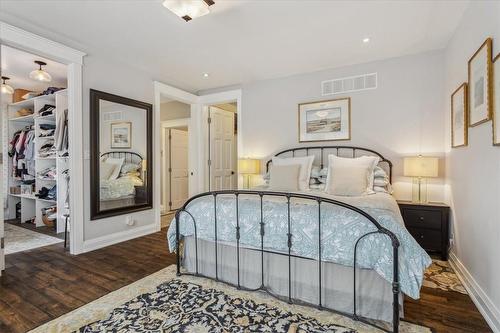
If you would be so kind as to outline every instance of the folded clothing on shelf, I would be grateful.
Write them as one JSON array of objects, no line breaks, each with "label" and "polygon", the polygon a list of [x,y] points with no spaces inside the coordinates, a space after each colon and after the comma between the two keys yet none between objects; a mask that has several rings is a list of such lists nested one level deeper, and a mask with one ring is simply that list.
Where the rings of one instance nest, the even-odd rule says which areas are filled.
[{"label": "folded clothing on shelf", "polygon": [[54,135],[54,133],[55,129],[40,129],[40,132],[39,137],[50,137]]},{"label": "folded clothing on shelf", "polygon": [[19,110],[16,113],[17,116],[25,116],[33,114],[33,110],[28,108],[23,108]]},{"label": "folded clothing on shelf", "polygon": [[43,91],[40,95],[49,95],[54,93],[60,90],[66,89],[64,88],[52,87],[48,87],[47,89]]},{"label": "folded clothing on shelf", "polygon": [[38,156],[42,158],[53,157],[55,157],[56,151],[54,144],[54,140],[52,139],[48,139],[38,150]]},{"label": "folded clothing on shelf", "polygon": [[49,180],[53,180],[56,179],[57,174],[55,165],[45,169],[38,172],[37,173],[37,177],[41,179]]},{"label": "folded clothing on shelf", "polygon": [[52,115],[54,110],[55,110],[55,106],[54,105],[46,104],[38,111],[38,114],[41,116],[45,116]]},{"label": "folded clothing on shelf", "polygon": [[36,196],[40,199],[51,200],[56,200],[57,198],[57,185],[54,185],[52,188],[42,187],[35,196]]}]

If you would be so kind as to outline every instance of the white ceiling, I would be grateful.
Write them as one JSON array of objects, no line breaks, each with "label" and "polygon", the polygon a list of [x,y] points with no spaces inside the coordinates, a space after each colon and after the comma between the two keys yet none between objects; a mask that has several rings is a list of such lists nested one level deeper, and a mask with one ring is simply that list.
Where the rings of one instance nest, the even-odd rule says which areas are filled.
[{"label": "white ceiling", "polygon": [[[0,5],[0,19],[94,55],[106,56],[146,71],[153,78],[192,91],[243,83],[382,59],[444,48],[462,16],[469,1],[377,1],[219,0],[211,7],[212,13],[187,23],[163,7],[160,0],[97,1],[69,0],[1,0]],[[368,35],[372,42],[363,45],[362,39]],[[211,73],[207,79],[202,76],[204,72]]]},{"label": "white ceiling", "polygon": [[[17,88],[35,91],[44,91],[48,86],[62,87],[66,87],[66,81],[67,71],[65,65],[49,60],[45,58],[2,45],[0,47],[0,52],[2,76],[6,76],[11,79],[5,82],[17,90]],[[36,81],[29,78],[29,73],[39,67],[33,62],[36,60],[47,62],[47,66],[42,67],[52,76],[52,81],[47,83]]]}]

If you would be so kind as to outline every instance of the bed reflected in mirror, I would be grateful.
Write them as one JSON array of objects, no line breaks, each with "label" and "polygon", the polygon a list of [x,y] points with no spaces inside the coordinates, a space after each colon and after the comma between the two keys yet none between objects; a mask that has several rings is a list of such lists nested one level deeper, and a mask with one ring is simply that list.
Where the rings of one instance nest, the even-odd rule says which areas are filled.
[{"label": "bed reflected in mirror", "polygon": [[152,128],[152,105],[146,103],[94,90],[90,91],[91,106],[91,207],[91,216],[93,220],[105,217],[114,216],[152,208],[152,175],[147,172],[151,170],[152,152],[151,132]]}]

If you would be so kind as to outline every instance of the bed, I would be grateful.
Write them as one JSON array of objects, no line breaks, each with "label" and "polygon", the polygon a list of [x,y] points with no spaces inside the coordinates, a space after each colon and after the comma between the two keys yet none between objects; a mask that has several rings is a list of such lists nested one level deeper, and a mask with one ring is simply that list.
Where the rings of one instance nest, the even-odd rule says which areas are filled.
[{"label": "bed", "polygon": [[109,158],[123,159],[123,165],[132,164],[139,166],[137,173],[140,175],[121,174],[115,179],[100,179],[100,210],[107,210],[127,206],[134,205],[136,200],[136,188],[144,185],[140,170],[143,159],[138,153],[126,151],[112,151],[101,154],[101,161],[104,161]]},{"label": "bed", "polygon": [[[176,213],[175,223],[171,224],[167,235],[170,250],[176,252],[178,274],[191,274],[203,276],[227,283],[246,290],[263,290],[274,296],[292,303],[300,303],[341,313],[355,319],[380,327],[382,322],[392,322],[392,331],[397,332],[399,328],[399,318],[403,316],[403,293],[413,298],[418,298],[425,268],[430,265],[431,259],[406,230],[396,200],[389,193],[380,193],[359,197],[345,197],[333,196],[319,190],[309,190],[297,192],[275,192],[263,186],[252,190],[220,191],[203,193],[192,198]],[[379,165],[387,170],[388,177],[392,179],[392,163],[373,150],[356,147],[334,146],[291,148],[275,155],[315,155],[315,163],[323,169],[326,155],[333,154],[346,157],[357,157],[361,154],[373,154],[379,157]]]}]

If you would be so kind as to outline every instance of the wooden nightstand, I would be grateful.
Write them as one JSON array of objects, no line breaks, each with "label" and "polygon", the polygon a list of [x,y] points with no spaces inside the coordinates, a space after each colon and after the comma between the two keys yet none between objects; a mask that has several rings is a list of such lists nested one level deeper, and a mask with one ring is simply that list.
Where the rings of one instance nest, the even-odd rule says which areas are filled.
[{"label": "wooden nightstand", "polygon": [[449,206],[441,203],[435,203],[421,204],[404,201],[397,201],[407,229],[420,245],[424,249],[431,254],[439,254],[442,260],[448,260],[449,232]]}]

